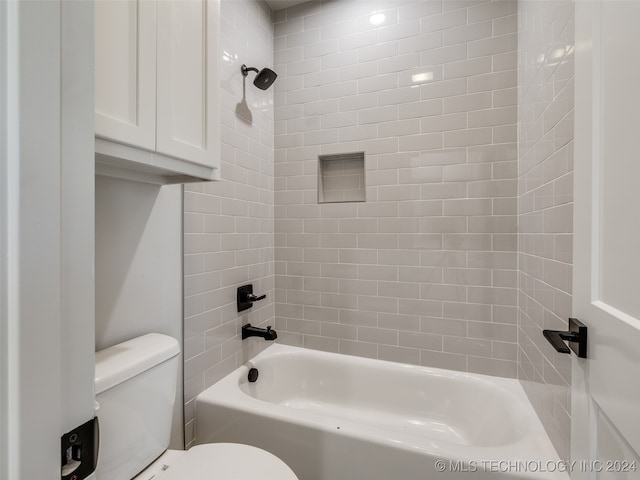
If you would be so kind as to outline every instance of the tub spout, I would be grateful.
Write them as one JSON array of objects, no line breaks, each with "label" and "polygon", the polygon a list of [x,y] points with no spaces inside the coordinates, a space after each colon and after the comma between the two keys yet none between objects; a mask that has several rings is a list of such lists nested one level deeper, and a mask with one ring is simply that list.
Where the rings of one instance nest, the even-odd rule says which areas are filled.
[{"label": "tub spout", "polygon": [[266,340],[273,340],[277,339],[277,335],[276,331],[272,330],[271,326],[267,326],[266,329],[264,328],[255,327],[250,324],[245,324],[242,328],[242,338],[243,340],[247,338],[255,336],[264,338]]}]

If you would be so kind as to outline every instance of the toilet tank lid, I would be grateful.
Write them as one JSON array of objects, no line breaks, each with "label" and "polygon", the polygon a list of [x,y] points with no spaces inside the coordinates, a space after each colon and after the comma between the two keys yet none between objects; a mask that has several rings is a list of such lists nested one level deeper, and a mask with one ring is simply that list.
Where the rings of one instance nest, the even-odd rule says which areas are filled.
[{"label": "toilet tank lid", "polygon": [[179,354],[180,348],[178,341],[174,338],[166,335],[154,333],[138,337],[96,352],[95,365],[95,393],[99,394]]}]

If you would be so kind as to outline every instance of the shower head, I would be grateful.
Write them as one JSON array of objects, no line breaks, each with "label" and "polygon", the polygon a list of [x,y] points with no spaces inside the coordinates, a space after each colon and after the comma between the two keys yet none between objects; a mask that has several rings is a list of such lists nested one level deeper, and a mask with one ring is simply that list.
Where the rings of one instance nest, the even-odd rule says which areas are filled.
[{"label": "shower head", "polygon": [[249,71],[253,71],[257,73],[257,74],[253,82],[255,86],[263,90],[267,89],[273,84],[277,77],[277,74],[272,70],[268,68],[264,68],[260,70],[256,68],[252,67],[248,67],[243,64],[241,68],[242,74],[246,77]]}]

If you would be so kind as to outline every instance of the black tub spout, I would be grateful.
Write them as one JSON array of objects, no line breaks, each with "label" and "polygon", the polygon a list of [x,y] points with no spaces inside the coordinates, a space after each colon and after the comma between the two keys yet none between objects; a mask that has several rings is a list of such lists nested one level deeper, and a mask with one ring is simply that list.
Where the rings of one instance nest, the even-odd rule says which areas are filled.
[{"label": "black tub spout", "polygon": [[267,326],[266,329],[264,328],[255,327],[250,324],[245,324],[242,328],[242,338],[243,340],[247,338],[255,336],[265,338],[263,339],[272,341],[277,339],[277,334],[275,330],[272,330],[271,326]]}]

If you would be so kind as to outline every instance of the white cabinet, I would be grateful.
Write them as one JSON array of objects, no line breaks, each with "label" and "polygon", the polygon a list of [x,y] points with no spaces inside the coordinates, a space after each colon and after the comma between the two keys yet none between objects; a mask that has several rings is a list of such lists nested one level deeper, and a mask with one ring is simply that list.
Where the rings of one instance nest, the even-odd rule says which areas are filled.
[{"label": "white cabinet", "polygon": [[167,183],[219,179],[220,158],[218,56],[219,0],[103,0],[95,3],[96,35],[95,39],[96,65],[95,97],[96,173],[159,183]]}]

